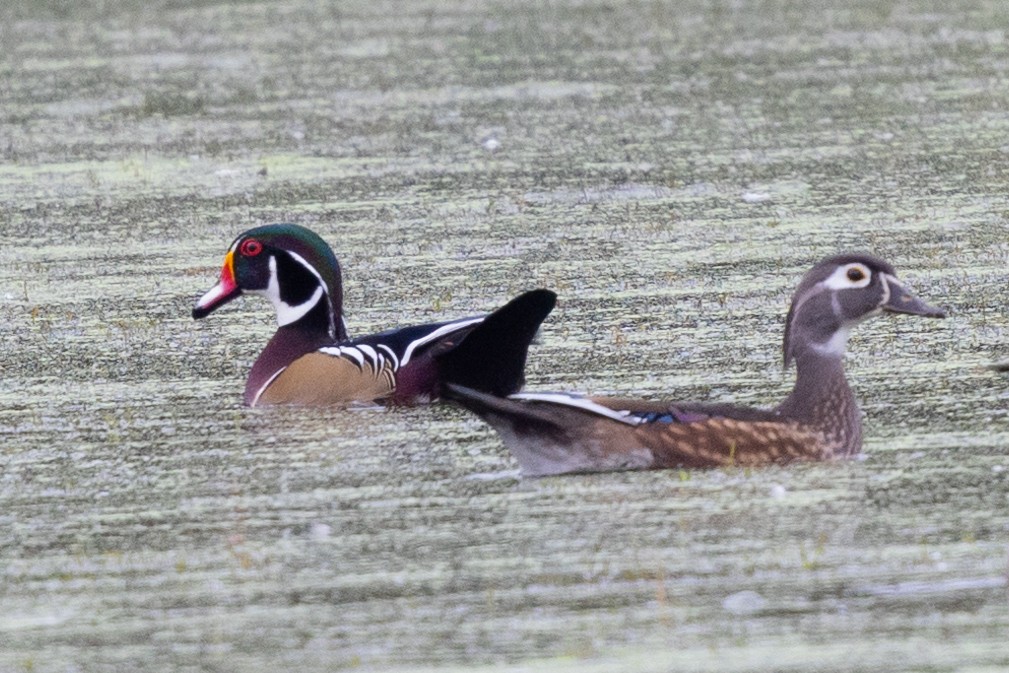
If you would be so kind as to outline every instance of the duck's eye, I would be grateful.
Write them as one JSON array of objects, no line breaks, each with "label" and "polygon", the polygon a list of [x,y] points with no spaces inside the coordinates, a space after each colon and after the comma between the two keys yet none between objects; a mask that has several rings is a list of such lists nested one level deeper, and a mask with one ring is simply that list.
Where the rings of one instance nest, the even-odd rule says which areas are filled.
[{"label": "duck's eye", "polygon": [[855,283],[865,280],[866,276],[865,272],[862,268],[858,267],[851,267],[846,271],[847,278],[851,281]]},{"label": "duck's eye", "polygon": [[243,241],[239,248],[240,254],[246,257],[252,257],[261,253],[263,249],[262,243],[255,239],[248,239]]}]

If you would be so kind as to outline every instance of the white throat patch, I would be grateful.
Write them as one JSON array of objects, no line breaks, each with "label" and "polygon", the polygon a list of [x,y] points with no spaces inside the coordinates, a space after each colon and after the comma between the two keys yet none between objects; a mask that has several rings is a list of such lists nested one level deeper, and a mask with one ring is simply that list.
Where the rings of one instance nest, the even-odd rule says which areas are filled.
[{"label": "white throat patch", "polygon": [[824,356],[840,358],[844,356],[853,325],[850,323],[844,323],[839,329],[835,331],[828,341],[820,343],[811,344],[813,349]]},{"label": "white throat patch", "polygon": [[295,259],[306,267],[319,279],[320,283],[310,298],[301,304],[291,305],[282,300],[280,293],[280,287],[278,278],[276,257],[271,256],[269,260],[269,269],[270,273],[268,285],[265,290],[250,291],[252,293],[264,296],[271,301],[276,311],[278,326],[282,327],[293,323],[304,317],[320,300],[326,294],[325,285],[318,273],[303,259],[293,253],[289,253]]}]

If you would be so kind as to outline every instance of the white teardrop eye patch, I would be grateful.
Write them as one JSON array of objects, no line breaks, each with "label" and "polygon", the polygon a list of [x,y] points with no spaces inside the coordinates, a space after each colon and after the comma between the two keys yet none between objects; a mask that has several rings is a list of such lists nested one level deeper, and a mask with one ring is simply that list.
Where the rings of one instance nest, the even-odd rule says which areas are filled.
[{"label": "white teardrop eye patch", "polygon": [[823,281],[823,285],[828,288],[834,290],[838,290],[856,288],[864,288],[871,282],[872,274],[871,270],[865,265],[861,263],[855,262],[838,267],[828,278]]}]

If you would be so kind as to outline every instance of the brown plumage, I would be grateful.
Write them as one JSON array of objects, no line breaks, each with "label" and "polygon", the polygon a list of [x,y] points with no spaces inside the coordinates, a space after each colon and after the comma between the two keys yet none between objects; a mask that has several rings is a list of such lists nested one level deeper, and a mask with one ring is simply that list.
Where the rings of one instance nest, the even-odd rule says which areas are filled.
[{"label": "brown plumage", "polygon": [[792,393],[775,409],[763,410],[728,405],[646,401],[620,398],[590,398],[560,393],[529,393],[503,398],[451,384],[445,395],[481,416],[497,430],[526,475],[681,467],[755,466],[799,460],[822,460],[852,456],[861,450],[862,428],[859,409],[844,375],[842,358],[850,329],[858,323],[883,311],[942,318],[943,312],[915,298],[899,282],[891,265],[868,255],[843,255],[823,260],[805,276],[795,294],[787,318],[784,351],[786,365],[794,361],[798,372]]},{"label": "brown plumage", "polygon": [[359,364],[350,358],[329,355],[316,351],[305,354],[280,371],[255,402],[260,405],[282,404],[319,405],[333,404],[332,400],[376,400],[390,397],[395,391],[395,373],[391,359],[379,362],[365,361]]}]

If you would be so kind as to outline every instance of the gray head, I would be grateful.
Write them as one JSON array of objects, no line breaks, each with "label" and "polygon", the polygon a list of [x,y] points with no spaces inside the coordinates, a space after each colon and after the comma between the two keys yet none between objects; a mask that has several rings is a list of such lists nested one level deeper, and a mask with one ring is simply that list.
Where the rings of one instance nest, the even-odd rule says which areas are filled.
[{"label": "gray head", "polygon": [[793,298],[786,322],[784,345],[785,366],[804,352],[811,350],[823,357],[842,358],[851,328],[863,320],[885,312],[900,313],[938,318],[945,317],[944,311],[923,302],[912,295],[897,279],[893,267],[885,261],[866,254],[843,254],[823,260],[807,273],[801,282]]}]

